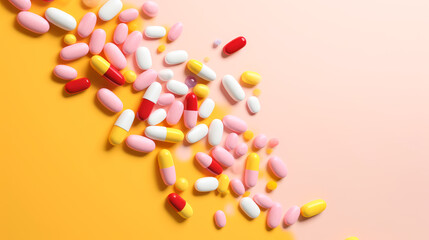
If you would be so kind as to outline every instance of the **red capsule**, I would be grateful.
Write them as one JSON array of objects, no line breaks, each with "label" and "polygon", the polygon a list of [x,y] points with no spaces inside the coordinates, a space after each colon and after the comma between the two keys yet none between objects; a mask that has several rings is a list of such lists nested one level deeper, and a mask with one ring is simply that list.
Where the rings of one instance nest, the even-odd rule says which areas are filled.
[{"label": "red capsule", "polygon": [[178,211],[180,211],[185,207],[186,203],[186,201],[177,194],[176,193],[172,193],[168,195],[168,200],[171,205]]},{"label": "red capsule", "polygon": [[79,79],[73,80],[65,84],[65,91],[71,94],[78,93],[83,91],[87,89],[91,86],[89,79],[85,78],[81,78]]},{"label": "red capsule", "polygon": [[198,103],[197,96],[193,93],[191,92],[186,95],[184,102],[184,116],[183,114],[185,126],[188,128],[192,128],[196,125],[198,118]]},{"label": "red capsule", "polygon": [[236,52],[242,48],[246,45],[246,39],[242,36],[241,36],[232,40],[224,46],[223,51],[225,54],[229,55]]}]

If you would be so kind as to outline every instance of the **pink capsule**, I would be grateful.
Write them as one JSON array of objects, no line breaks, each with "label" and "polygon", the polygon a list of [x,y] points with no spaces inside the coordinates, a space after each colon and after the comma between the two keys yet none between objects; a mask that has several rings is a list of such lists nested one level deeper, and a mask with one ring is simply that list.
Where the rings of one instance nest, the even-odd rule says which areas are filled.
[{"label": "pink capsule", "polygon": [[60,52],[60,58],[66,61],[70,61],[78,59],[88,54],[89,49],[88,45],[85,43],[77,43],[73,44],[63,48]]},{"label": "pink capsule", "polygon": [[188,128],[192,128],[196,125],[198,118],[198,102],[196,94],[192,92],[186,95],[184,102],[184,122],[186,127]]},{"label": "pink capsule", "polygon": [[279,178],[283,178],[287,176],[287,167],[285,163],[278,157],[277,156],[273,156],[269,158],[268,162],[268,166],[272,173]]},{"label": "pink capsule", "polygon": [[157,14],[159,10],[159,7],[157,3],[152,1],[147,1],[142,5],[142,9],[143,13],[149,17],[155,17]]},{"label": "pink capsule", "polygon": [[136,79],[133,84],[133,89],[137,91],[141,91],[149,87],[155,81],[157,77],[157,73],[156,71],[152,69],[149,69],[144,72],[140,74],[139,75]]},{"label": "pink capsule", "polygon": [[20,11],[17,16],[17,20],[20,25],[26,29],[30,31],[38,34],[42,34],[48,32],[50,28],[48,21],[44,18],[38,15],[31,12],[25,11]]},{"label": "pink capsule", "polygon": [[128,35],[128,25],[124,23],[119,23],[115,29],[113,39],[114,43],[119,45],[123,43],[126,39]]},{"label": "pink capsule", "polygon": [[229,151],[234,150],[238,144],[238,140],[239,138],[237,134],[235,133],[230,133],[227,137],[225,141],[225,149]]},{"label": "pink capsule", "polygon": [[211,153],[212,157],[224,167],[231,167],[234,163],[234,159],[232,155],[226,150],[223,147],[217,146],[211,150]]},{"label": "pink capsule", "polygon": [[31,7],[31,0],[10,0],[8,1],[18,9],[22,11],[25,11],[30,9]]},{"label": "pink capsule", "polygon": [[92,12],[88,12],[88,13],[84,15],[79,24],[77,30],[79,36],[83,38],[85,38],[89,36],[92,32],[93,31],[97,21],[97,16]]},{"label": "pink capsule", "polygon": [[124,69],[127,65],[127,61],[126,58],[119,48],[114,44],[112,43],[107,43],[104,47],[104,54],[105,54],[108,61],[115,67],[119,70],[120,70]]},{"label": "pink capsule", "polygon": [[196,159],[199,164],[204,168],[208,170],[212,173],[216,175],[218,175],[222,173],[223,171],[222,167],[219,164],[219,163],[214,160],[208,155],[204,153],[200,152],[198,152],[195,156]]},{"label": "pink capsule", "polygon": [[127,146],[136,151],[146,153],[151,152],[155,149],[155,145],[154,141],[150,139],[143,136],[137,135],[131,135],[127,137],[126,142]]},{"label": "pink capsule", "polygon": [[237,117],[232,115],[226,115],[223,119],[224,126],[231,131],[236,133],[239,134],[240,134],[246,131],[247,129],[247,123]]},{"label": "pink capsule", "polygon": [[65,65],[56,65],[53,71],[56,76],[62,79],[67,80],[72,80],[76,78],[78,74],[76,70],[73,68],[69,66]]},{"label": "pink capsule", "polygon": [[260,134],[256,136],[253,141],[253,145],[256,149],[260,149],[265,147],[268,141],[267,137],[265,135],[261,134]]},{"label": "pink capsule", "polygon": [[183,24],[181,22],[177,22],[179,23],[174,24],[169,31],[167,37],[170,42],[175,41],[181,34],[183,30]]},{"label": "pink capsule", "polygon": [[130,8],[132,9],[123,10],[119,15],[119,20],[122,22],[130,22],[134,20],[138,17],[139,13],[137,9]]},{"label": "pink capsule", "polygon": [[169,93],[164,93],[162,94],[161,94],[158,100],[157,104],[161,106],[168,106],[168,105],[172,104],[175,98],[173,94]]},{"label": "pink capsule", "polygon": [[265,209],[267,209],[271,208],[274,204],[274,202],[267,196],[263,194],[256,194],[253,196],[253,200],[254,200],[256,204]]},{"label": "pink capsule", "polygon": [[235,154],[236,158],[238,158],[244,155],[248,152],[248,147],[246,143],[241,143],[235,148],[234,152],[234,156]]},{"label": "pink capsule", "polygon": [[139,46],[143,38],[142,33],[138,31],[134,31],[130,34],[129,34],[124,43],[122,49],[123,53],[127,55],[131,54],[135,52]]},{"label": "pink capsule", "polygon": [[167,114],[167,116],[166,120],[169,125],[174,125],[178,123],[182,116],[184,110],[184,106],[182,102],[177,100],[173,102]]},{"label": "pink capsule", "polygon": [[97,29],[92,33],[89,44],[89,49],[91,53],[91,54],[96,55],[102,52],[106,39],[106,32],[102,29]]},{"label": "pink capsule", "polygon": [[234,179],[230,181],[230,186],[234,193],[239,196],[243,195],[245,192],[245,188],[241,180],[237,179]]},{"label": "pink capsule", "polygon": [[298,219],[300,215],[300,207],[295,205],[295,206],[290,207],[287,211],[284,217],[284,223],[289,226],[294,224]]},{"label": "pink capsule", "polygon": [[123,105],[122,101],[116,96],[113,92],[106,88],[102,88],[97,91],[97,97],[98,99],[101,103],[104,106],[109,110],[113,112],[118,112],[122,111]]},{"label": "pink capsule", "polygon": [[267,223],[268,227],[272,228],[276,228],[279,224],[280,225],[282,218],[282,210],[283,212],[282,205],[279,203],[274,203],[272,207],[269,210],[267,214]]},{"label": "pink capsule", "polygon": [[226,224],[226,217],[224,212],[220,210],[216,211],[216,212],[214,216],[214,219],[216,224],[219,228],[223,228]]}]

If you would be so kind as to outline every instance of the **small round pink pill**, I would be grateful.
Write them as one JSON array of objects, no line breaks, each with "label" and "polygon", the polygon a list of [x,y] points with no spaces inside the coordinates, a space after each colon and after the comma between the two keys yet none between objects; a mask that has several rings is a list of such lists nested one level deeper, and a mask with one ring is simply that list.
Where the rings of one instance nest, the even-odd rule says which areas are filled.
[{"label": "small round pink pill", "polygon": [[224,167],[231,167],[234,163],[234,159],[232,155],[226,150],[223,147],[217,146],[211,150],[211,153],[212,157]]},{"label": "small round pink pill", "polygon": [[106,38],[106,32],[102,29],[97,29],[92,33],[89,44],[89,49],[91,53],[92,54],[96,55],[100,53],[103,49],[105,44]]},{"label": "small round pink pill", "polygon": [[97,21],[97,17],[94,13],[90,12],[84,15],[84,16],[81,20],[78,26],[77,32],[80,37],[85,38],[89,36],[92,32],[93,31]]},{"label": "small round pink pill", "polygon": [[170,42],[174,41],[179,38],[183,30],[183,23],[179,22],[175,24],[174,24],[169,31],[167,37]]},{"label": "small round pink pill", "polygon": [[17,18],[18,23],[23,27],[28,30],[35,33],[40,34],[46,33],[50,28],[48,21],[44,18],[38,15],[31,12],[26,11],[22,11],[18,13]]},{"label": "small round pink pill", "polygon": [[184,106],[182,102],[177,100],[173,102],[167,114],[167,116],[166,120],[169,125],[174,125],[178,123],[182,116],[184,110]]},{"label": "small round pink pill", "polygon": [[157,104],[161,106],[167,106],[173,103],[173,102],[175,98],[173,94],[169,93],[164,93],[163,94],[162,93],[158,99],[158,100]]},{"label": "small round pink pill", "polygon": [[246,143],[240,143],[235,149],[234,153],[237,158],[238,158],[244,155],[248,152],[248,147]]},{"label": "small round pink pill", "polygon": [[219,228],[223,228],[226,224],[226,217],[224,212],[220,210],[216,211],[216,212],[214,216],[214,219],[216,224]]},{"label": "small round pink pill", "polygon": [[279,139],[275,138],[271,138],[268,143],[268,147],[271,148],[272,148],[276,147],[279,143]]},{"label": "small round pink pill", "polygon": [[235,133],[230,133],[227,137],[225,141],[225,149],[229,151],[233,150],[237,147],[238,143],[238,139],[239,139],[238,135]]},{"label": "small round pink pill", "polygon": [[128,25],[124,23],[119,23],[115,29],[113,39],[114,43],[119,44],[117,45],[124,43],[128,35]]},{"label": "small round pink pill", "polygon": [[226,115],[222,120],[224,124],[225,127],[231,131],[236,133],[239,134],[240,134],[246,131],[247,129],[247,124],[241,119],[235,116],[231,115]]},{"label": "small round pink pill", "polygon": [[159,7],[157,3],[152,1],[147,1],[142,5],[142,9],[143,13],[149,17],[155,17],[157,14],[159,10]]},{"label": "small round pink pill", "polygon": [[114,44],[112,43],[107,43],[104,47],[104,54],[105,54],[108,61],[115,67],[119,70],[120,70],[124,69],[127,65],[127,61],[126,58],[119,48]]},{"label": "small round pink pill", "polygon": [[273,228],[275,228],[280,225],[282,218],[282,210],[283,212],[282,205],[279,203],[274,203],[272,207],[269,210],[267,214],[267,223],[268,227]]},{"label": "small round pink pill", "polygon": [[72,67],[65,65],[56,65],[53,71],[54,75],[62,79],[67,80],[72,80],[76,78],[78,74],[76,70]]},{"label": "small round pink pill", "polygon": [[261,134],[260,134],[256,136],[253,142],[253,146],[257,149],[260,149],[265,147],[268,141],[267,137],[265,135]]},{"label": "small round pink pill", "polygon": [[131,54],[135,52],[139,46],[143,38],[142,33],[138,31],[133,31],[132,33],[128,35],[122,47],[122,49],[123,53],[127,55]]},{"label": "small round pink pill", "polygon": [[121,111],[123,107],[123,103],[122,102],[113,92],[106,88],[102,88],[97,91],[97,97],[101,104],[107,108],[109,110],[113,112],[119,112]]},{"label": "small round pink pill", "polygon": [[127,146],[132,149],[136,151],[141,152],[147,153],[152,151],[154,150],[156,145],[155,145],[154,141],[150,139],[143,136],[137,135],[131,135],[127,137],[126,142]]},{"label": "small round pink pill", "polygon": [[76,43],[63,48],[60,52],[60,56],[63,60],[68,61],[75,60],[80,58],[88,54],[89,48],[87,44],[85,43]]},{"label": "small round pink pill", "polygon": [[133,89],[137,91],[141,91],[149,87],[155,81],[157,77],[157,73],[156,71],[152,69],[149,69],[144,72],[138,75],[137,79],[134,81],[133,85]]},{"label": "small round pink pill", "polygon": [[272,173],[279,178],[283,178],[287,176],[287,172],[288,173],[286,164],[278,157],[277,156],[273,156],[269,158],[268,162],[268,166]]},{"label": "small round pink pill", "polygon": [[122,22],[130,22],[134,20],[138,17],[139,13],[137,9],[132,8],[122,11],[119,15],[119,20]]},{"label": "small round pink pill", "polygon": [[253,198],[256,204],[265,209],[267,209],[271,208],[274,204],[274,202],[267,196],[263,194],[255,194]]},{"label": "small round pink pill", "polygon": [[8,1],[18,9],[22,11],[25,11],[30,9],[31,7],[31,0],[10,0]]},{"label": "small round pink pill", "polygon": [[239,196],[243,195],[245,192],[245,188],[241,180],[237,179],[234,179],[230,181],[230,186],[234,193]]},{"label": "small round pink pill", "polygon": [[284,223],[289,226],[292,225],[297,222],[298,219],[300,215],[300,207],[295,205],[295,206],[290,207],[287,211],[284,217]]}]

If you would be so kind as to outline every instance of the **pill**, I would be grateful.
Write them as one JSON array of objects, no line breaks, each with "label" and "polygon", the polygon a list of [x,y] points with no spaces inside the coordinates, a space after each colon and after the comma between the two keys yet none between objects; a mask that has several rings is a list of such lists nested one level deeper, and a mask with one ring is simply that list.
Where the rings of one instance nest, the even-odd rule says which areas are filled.
[{"label": "pill", "polygon": [[136,151],[145,153],[152,152],[155,148],[156,145],[155,145],[154,141],[150,139],[140,135],[131,135],[126,138],[126,145],[130,148]]},{"label": "pill", "polygon": [[241,143],[235,148],[234,153],[237,158],[238,158],[244,155],[248,152],[248,148],[247,144],[243,143]]},{"label": "pill", "polygon": [[176,80],[169,80],[166,85],[166,88],[171,92],[179,96],[184,95],[188,93],[189,89],[185,84]]},{"label": "pill", "polygon": [[121,10],[123,6],[122,1],[120,0],[109,0],[99,9],[98,14],[98,15],[102,21],[108,21],[114,18]]},{"label": "pill", "polygon": [[246,71],[242,73],[241,77],[241,81],[247,84],[255,86],[256,85],[260,82],[262,78],[261,75],[255,72],[251,71]]},{"label": "pill", "polygon": [[128,35],[122,47],[122,52],[123,50],[124,54],[129,55],[135,52],[139,46],[139,45],[142,40],[142,36],[141,32],[137,31],[134,31]]},{"label": "pill", "polygon": [[209,62],[210,58],[208,57],[206,57],[202,60],[205,62]]},{"label": "pill", "polygon": [[123,23],[119,23],[121,24],[118,24],[114,31],[113,39],[114,43],[119,45],[124,43],[128,35],[128,28],[127,24]]},{"label": "pill", "polygon": [[219,46],[221,44],[221,40],[217,39],[213,42],[213,48],[215,48]]},{"label": "pill", "polygon": [[268,155],[272,153],[273,151],[273,149],[269,148],[268,149],[267,147],[266,152]]},{"label": "pill", "polygon": [[153,38],[151,39],[157,38],[161,38],[165,36],[166,34],[166,29],[162,26],[149,26],[145,29],[144,33],[147,38]]},{"label": "pill", "polygon": [[253,200],[254,200],[256,204],[262,208],[267,209],[271,208],[274,204],[274,203],[271,198],[263,194],[256,194],[253,196]]},{"label": "pill", "polygon": [[349,237],[344,240],[360,240],[356,237],[352,236],[353,237]]},{"label": "pill", "polygon": [[217,178],[219,183],[219,187],[218,185],[217,191],[222,194],[226,194],[228,193],[228,189],[230,181],[229,177],[225,174],[220,174]]},{"label": "pill", "polygon": [[229,55],[236,52],[242,48],[246,45],[246,39],[242,36],[240,36],[234,39],[229,42],[224,46],[223,51],[225,54]]},{"label": "pill", "polygon": [[320,199],[309,202],[301,207],[301,214],[302,216],[307,218],[312,217],[323,212],[326,208],[326,203],[324,200]]},{"label": "pill", "polygon": [[74,17],[67,13],[61,10],[56,8],[50,7],[45,12],[45,18],[51,23],[64,30],[69,31],[74,30],[76,27],[77,23]]},{"label": "pill", "polygon": [[143,70],[147,70],[147,69],[151,68],[152,64],[152,60],[150,52],[148,48],[146,47],[138,47],[135,54],[138,67]]},{"label": "pill", "polygon": [[200,178],[196,181],[194,186],[197,191],[200,192],[209,192],[213,191],[217,189],[219,185],[218,179],[217,179],[214,177],[202,177],[204,178]]},{"label": "pill", "polygon": [[164,44],[162,44],[158,46],[157,51],[159,53],[161,53],[165,51],[166,47]]},{"label": "pill", "polygon": [[193,89],[193,91],[196,95],[197,97],[202,98],[206,98],[209,94],[210,91],[208,86],[204,84],[197,84]]},{"label": "pill", "polygon": [[185,84],[190,88],[194,87],[195,85],[196,87],[197,81],[194,76],[187,76],[185,79]]},{"label": "pill", "polygon": [[206,98],[200,106],[199,111],[199,116],[204,119],[209,117],[213,111],[215,106],[215,102],[210,98]]},{"label": "pill", "polygon": [[181,197],[177,194],[176,193],[172,193],[168,195],[167,199],[170,204],[178,213],[181,217],[185,218],[189,218],[193,215],[193,211],[192,208],[189,203],[188,203]]},{"label": "pill", "polygon": [[198,103],[196,95],[194,93],[190,93],[186,95],[184,102],[184,114],[183,112],[184,118],[184,123],[187,128],[192,128],[196,125],[198,117]]},{"label": "pill", "polygon": [[240,207],[247,216],[253,219],[259,216],[260,214],[260,210],[258,206],[250,197],[245,197],[240,200]]},{"label": "pill", "polygon": [[201,78],[208,81],[214,81],[216,78],[216,73],[211,69],[207,66],[200,62],[194,59],[192,59],[187,62],[187,66],[188,70],[189,70],[196,75]]},{"label": "pill", "polygon": [[129,109],[125,109],[118,118],[113,127],[110,133],[109,137],[109,141],[112,145],[116,145],[120,144],[124,141],[127,136],[130,129],[133,123],[135,116],[134,112]]},{"label": "pill", "polygon": [[279,203],[274,203],[272,207],[268,210],[267,217],[267,223],[268,227],[273,228],[271,229],[275,228],[280,225],[282,219],[282,213],[283,209],[281,204]]},{"label": "pill", "polygon": [[234,193],[239,196],[243,195],[245,192],[245,188],[241,180],[237,179],[234,179],[230,181],[230,186]]},{"label": "pill", "polygon": [[91,57],[90,64],[95,71],[106,79],[117,85],[122,85],[125,83],[125,79],[123,75],[105,59],[98,55],[93,55],[95,56]]},{"label": "pill", "polygon": [[155,17],[157,14],[159,10],[159,7],[157,3],[152,1],[147,1],[142,5],[142,9],[143,13],[149,17]]},{"label": "pill", "polygon": [[121,51],[115,44],[111,43],[107,43],[104,47],[104,53],[107,59],[113,66],[119,70],[120,70],[124,69],[127,65],[127,61],[124,55]]},{"label": "pill", "polygon": [[216,211],[216,212],[214,216],[214,220],[217,227],[222,228],[226,225],[226,217],[224,212],[220,210]]},{"label": "pill", "polygon": [[284,217],[284,224],[290,226],[288,225],[292,225],[297,222],[298,219],[300,215],[300,209],[297,205],[290,207],[287,211]]},{"label": "pill", "polygon": [[78,74],[76,70],[72,67],[65,65],[56,65],[53,71],[54,75],[62,79],[67,80],[72,80],[76,78]]},{"label": "pill", "polygon": [[89,36],[92,32],[93,31],[97,21],[97,16],[92,12],[88,12],[88,13],[84,15],[79,24],[77,30],[79,36],[83,38],[85,38]]},{"label": "pill", "polygon": [[260,135],[257,135],[253,141],[253,144],[254,148],[259,149],[260,149],[266,146],[266,145],[268,141],[267,137],[263,134],[258,134]]},{"label": "pill", "polygon": [[126,82],[128,83],[132,83],[136,80],[137,76],[135,72],[131,70],[127,70],[125,71],[124,71],[123,75],[125,79]]},{"label": "pill", "polygon": [[178,123],[182,116],[184,110],[184,106],[182,102],[177,100],[173,102],[167,114],[167,118],[166,120],[169,125],[174,125]]},{"label": "pill", "polygon": [[96,55],[102,52],[106,39],[106,32],[102,29],[96,29],[92,34],[89,43],[89,49],[91,53],[91,54]]},{"label": "pill", "polygon": [[170,69],[162,69],[158,74],[158,78],[163,81],[167,81],[171,80],[174,76],[174,74],[172,70]]},{"label": "pill", "polygon": [[122,101],[116,96],[113,92],[106,88],[102,88],[97,91],[97,97],[101,104],[107,108],[109,110],[113,112],[118,112],[122,111],[123,105]]},{"label": "pill", "polygon": [[168,106],[168,105],[172,104],[175,98],[173,94],[169,93],[164,93],[162,94],[161,94],[158,100],[157,104],[161,106]]},{"label": "pill", "polygon": [[137,115],[139,119],[143,121],[147,119],[151,113],[154,105],[156,104],[161,93],[162,89],[162,88],[161,84],[157,82],[153,82],[148,88],[144,94],[141,103],[137,112]]},{"label": "pill", "polygon": [[184,50],[175,50],[177,51],[172,51],[166,54],[165,58],[164,60],[166,64],[171,65],[175,65],[180,64],[184,62],[188,59],[188,53]]},{"label": "pill", "polygon": [[168,186],[173,185],[176,181],[176,174],[173,157],[170,151],[166,149],[162,149],[158,154],[158,163],[160,171],[161,176],[164,183]]},{"label": "pill", "polygon": [[253,93],[253,95],[257,97],[260,96],[261,92],[261,90],[259,89],[254,89],[252,93]]},{"label": "pill", "polygon": [[86,7],[91,8],[97,7],[100,3],[101,0],[82,0],[83,3]]},{"label": "pill", "polygon": [[176,180],[175,186],[174,186],[176,190],[182,192],[186,190],[188,188],[189,184],[187,179],[182,177]]},{"label": "pill", "polygon": [[272,181],[269,181],[266,185],[266,189],[269,191],[273,191],[277,188],[277,184],[276,182],[271,180]]},{"label": "pill", "polygon": [[230,97],[234,100],[238,102],[238,101],[242,101],[245,97],[245,94],[242,88],[235,78],[233,76],[229,75],[225,75],[222,79],[222,84],[224,88]]},{"label": "pill", "polygon": [[149,125],[156,125],[160,123],[165,120],[166,116],[167,116],[167,112],[163,109],[158,109],[153,112],[152,112],[147,120]]},{"label": "pill", "polygon": [[186,137],[186,141],[187,139],[188,143],[192,144],[199,141],[204,138],[207,134],[208,132],[208,128],[206,124],[199,124],[191,129],[187,134]]},{"label": "pill", "polygon": [[254,153],[250,153],[246,161],[246,165],[244,177],[244,183],[246,187],[250,188],[256,186],[257,180],[258,180],[259,168],[260,158],[258,154]]},{"label": "pill", "polygon": [[271,171],[275,176],[279,178],[283,178],[287,176],[287,167],[285,163],[278,157],[277,156],[273,156],[269,158],[268,162],[268,166]]},{"label": "pill", "polygon": [[253,140],[254,134],[252,131],[248,130],[243,133],[243,137],[245,141],[250,141],[252,138]]},{"label": "pill", "polygon": [[89,49],[88,45],[85,43],[77,43],[64,47],[60,52],[60,58],[66,61],[70,61],[78,59],[88,54]]},{"label": "pill", "polygon": [[42,17],[34,13],[26,11],[22,11],[17,14],[17,20],[20,25],[26,29],[30,31],[38,34],[42,34],[48,32],[50,28],[50,26],[48,22]]},{"label": "pill", "polygon": [[225,149],[229,151],[234,150],[238,144],[238,140],[239,138],[237,134],[235,133],[229,133],[225,141]]},{"label": "pill", "polygon": [[147,126],[145,130],[145,135],[150,138],[154,140],[175,143],[180,142],[183,140],[184,136],[183,132],[177,129],[172,128],[168,128],[160,126]]},{"label": "pill", "polygon": [[252,96],[247,99],[247,106],[249,110],[252,114],[255,114],[259,112],[261,107],[260,104],[259,99],[257,98],[258,97]]},{"label": "pill", "polygon": [[152,69],[147,69],[149,70],[145,71],[138,75],[138,76],[134,82],[133,85],[133,89],[137,91],[141,91],[149,87],[152,83],[156,81],[157,76],[157,72],[156,71]]},{"label": "pill", "polygon": [[204,153],[200,152],[196,153],[195,157],[198,163],[204,168],[208,170],[212,173],[216,175],[218,175],[222,173],[223,171],[222,167],[220,165],[217,161],[213,160],[210,156]]},{"label": "pill", "polygon": [[22,11],[25,11],[30,9],[31,7],[31,0],[9,0],[10,3],[18,9]]},{"label": "pill", "polygon": [[216,146],[211,150],[211,154],[213,158],[223,166],[226,167],[231,167],[234,163],[234,159],[232,155],[226,150],[222,147],[220,146]]},{"label": "pill", "polygon": [[68,45],[75,44],[77,41],[76,36],[73,34],[66,34],[64,37],[64,43]]},{"label": "pill", "polygon": [[279,143],[279,139],[277,138],[271,138],[268,143],[268,147],[271,148],[275,148]]},{"label": "pill", "polygon": [[222,139],[223,133],[223,125],[222,121],[218,119],[214,119],[211,123],[209,129],[208,136],[209,144],[213,146],[215,146],[219,145]]},{"label": "pill", "polygon": [[226,115],[222,120],[225,127],[229,130],[238,134],[244,133],[247,129],[247,124],[241,119],[235,116],[231,115]]},{"label": "pill", "polygon": [[242,197],[246,197],[250,196],[250,192],[248,191],[246,191],[242,196]]},{"label": "pill", "polygon": [[129,32],[138,31],[140,32],[141,26],[142,25],[140,25],[135,22],[130,22],[132,23],[128,23]]},{"label": "pill", "polygon": [[85,78],[81,78],[79,79],[73,80],[66,83],[65,86],[65,91],[70,94],[73,94],[81,92],[89,88],[91,84],[90,83],[89,79]]},{"label": "pill", "polygon": [[122,11],[119,15],[119,20],[122,22],[130,22],[134,20],[138,17],[139,13],[137,9],[132,8]]},{"label": "pill", "polygon": [[167,39],[171,42],[176,41],[174,40],[178,39],[181,34],[183,30],[183,23],[179,22],[172,26],[168,32]]}]

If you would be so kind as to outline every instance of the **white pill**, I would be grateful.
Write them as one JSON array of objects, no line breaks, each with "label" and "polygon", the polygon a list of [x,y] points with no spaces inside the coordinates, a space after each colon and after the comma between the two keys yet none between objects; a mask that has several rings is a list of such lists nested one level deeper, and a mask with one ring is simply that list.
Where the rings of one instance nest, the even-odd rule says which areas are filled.
[{"label": "white pill", "polygon": [[158,124],[165,120],[167,113],[164,109],[160,108],[151,113],[147,121],[149,125],[153,126]]},{"label": "white pill", "polygon": [[223,123],[222,121],[218,119],[214,119],[211,123],[209,129],[208,137],[209,143],[210,145],[215,146],[219,145],[222,139],[224,127],[223,128]]},{"label": "white pill", "polygon": [[109,0],[100,8],[98,14],[101,20],[106,21],[108,21],[115,17],[121,10],[123,6],[121,0]]},{"label": "white pill", "polygon": [[245,94],[242,88],[238,82],[233,76],[229,75],[225,75],[222,80],[222,84],[227,92],[233,100],[238,101],[236,102],[241,101],[245,98]]},{"label": "white pill", "polygon": [[161,38],[165,36],[166,34],[166,29],[164,27],[160,26],[147,26],[144,33],[146,37],[151,38]]},{"label": "white pill", "polygon": [[257,97],[253,96],[252,96],[247,99],[247,105],[249,109],[250,112],[254,114],[258,113],[260,110],[260,103]]},{"label": "white pill", "polygon": [[45,12],[45,16],[48,21],[56,26],[65,30],[70,31],[75,29],[77,25],[77,23],[74,17],[67,13],[63,11],[56,8],[50,7]]},{"label": "white pill", "polygon": [[188,60],[188,53],[184,50],[175,50],[177,51],[172,51],[166,54],[165,59],[164,58],[166,64],[173,65],[180,64]]},{"label": "white pill", "polygon": [[141,70],[146,70],[152,67],[152,60],[150,52],[148,48],[146,47],[139,47],[136,52],[136,58],[137,64]]},{"label": "white pill", "polygon": [[206,98],[200,106],[199,109],[199,116],[204,119],[209,117],[213,111],[215,106],[215,102],[210,98]]},{"label": "white pill", "polygon": [[205,177],[198,179],[195,183],[195,189],[200,192],[208,192],[216,190],[218,188],[219,184],[218,180],[214,177]]},{"label": "white pill", "polygon": [[196,126],[189,131],[186,136],[186,140],[191,144],[199,141],[205,137],[209,131],[207,125],[203,124],[200,124]]},{"label": "white pill", "polygon": [[170,69],[164,69],[158,72],[158,78],[163,81],[167,81],[171,80],[174,76],[174,74],[172,70]]},{"label": "white pill", "polygon": [[249,197],[245,197],[240,200],[240,206],[242,210],[246,213],[246,215],[253,219],[259,216],[260,214],[260,209],[254,201]]},{"label": "white pill", "polygon": [[184,83],[180,82],[176,80],[169,80],[166,85],[167,89],[171,92],[177,95],[183,95],[187,94],[189,89],[187,85]]}]

